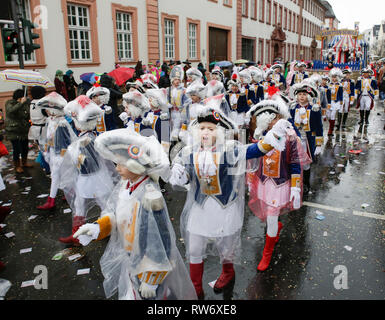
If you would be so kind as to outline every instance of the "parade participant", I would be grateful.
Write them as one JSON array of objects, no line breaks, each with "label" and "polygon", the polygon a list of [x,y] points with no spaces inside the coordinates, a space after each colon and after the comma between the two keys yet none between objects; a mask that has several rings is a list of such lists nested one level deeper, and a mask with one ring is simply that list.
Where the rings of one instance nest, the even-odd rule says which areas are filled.
[{"label": "parade participant", "polygon": [[117,163],[116,169],[121,179],[111,194],[106,207],[102,213],[102,217],[93,224],[86,224],[80,228],[74,236],[84,245],[88,245],[92,240],[100,240],[110,235],[110,240],[100,261],[101,269],[105,279],[104,286],[106,297],[110,298],[118,291],[119,300],[164,299],[175,300],[180,299],[185,300],[196,299],[196,295],[184,263],[176,246],[176,237],[169,217],[166,203],[161,193],[157,182],[159,177],[167,179],[169,171],[169,164],[168,157],[155,137],[145,137],[120,129],[104,133],[95,139],[95,148],[104,158]]},{"label": "parade participant", "polygon": [[260,84],[263,79],[263,71],[259,68],[252,66],[251,65],[248,69],[250,73],[252,81],[251,82],[249,89],[250,90],[254,91],[255,100],[255,104],[259,103],[260,101],[264,100],[264,89],[263,85]]},{"label": "parade participant", "polygon": [[304,62],[298,61],[296,63],[296,68],[297,66],[298,70],[294,72],[290,85],[291,86],[297,83],[300,83],[305,79],[309,77],[307,72],[305,71],[306,65]]},{"label": "parade participant", "polygon": [[298,71],[297,64],[297,62],[296,61],[292,61],[290,64],[290,68],[287,74],[286,81],[286,94],[289,94],[289,91],[291,83],[296,71]]},{"label": "parade participant", "polygon": [[[306,150],[310,159],[314,162],[316,156],[320,154],[323,143],[323,133],[322,114],[319,103],[312,103],[319,100],[319,93],[315,86],[304,81],[300,84],[294,85],[294,94],[296,97],[296,103],[290,110],[291,116],[294,120],[295,125],[300,133],[303,144],[304,150]],[[303,182],[304,194],[308,194],[310,190],[310,164],[308,164],[303,166]]]},{"label": "parade participant", "polygon": [[29,140],[37,141],[38,145],[43,148],[46,138],[46,121],[48,116],[44,110],[36,106],[38,101],[46,95],[46,91],[44,87],[39,86],[35,86],[31,88],[32,100],[30,104],[30,112],[31,126],[29,130],[28,137]]},{"label": "parade participant", "polygon": [[328,75],[325,74],[321,76],[321,86],[319,87],[320,97],[321,106],[322,114],[323,121],[326,121],[326,114],[328,107],[328,97],[332,96],[331,95],[330,90],[328,86],[330,79]]},{"label": "parade participant", "polygon": [[249,90],[249,85],[252,81],[249,69],[244,69],[238,73],[238,79],[240,83],[240,94],[238,98],[236,111],[237,113],[236,122],[240,128],[241,127],[248,124],[246,117],[246,113],[250,108],[251,105],[255,103],[256,99],[254,90]]},{"label": "parade participant", "polygon": [[225,90],[224,85],[221,81],[213,79],[209,81],[206,85],[206,96],[207,98],[214,97],[220,95],[222,95],[222,101],[219,107],[222,112],[228,117],[231,111],[231,108],[228,102],[225,97]]},{"label": "parade participant", "polygon": [[272,79],[273,71],[272,69],[268,69],[265,71],[264,78],[260,83],[260,84],[263,88],[264,92],[264,99],[268,99],[268,91],[269,87],[275,85],[275,83]]},{"label": "parade participant", "polygon": [[351,73],[352,75],[352,70],[348,67],[346,67],[342,72],[344,76],[343,81],[342,79],[343,91],[343,103],[339,110],[337,127],[336,131],[339,131],[342,123],[342,129],[343,129],[347,128],[345,126],[349,111],[354,102],[355,90],[355,86],[354,81],[350,79]]},{"label": "parade participant", "polygon": [[233,74],[231,79],[227,83],[229,90],[226,94],[225,97],[230,107],[230,111],[229,116],[237,125],[237,127],[238,127],[244,124],[244,123],[243,119],[238,120],[238,114],[237,110],[238,106],[238,101],[241,94],[240,89],[240,84],[238,80],[237,82],[237,74]]},{"label": "parade participant", "polygon": [[182,124],[182,118],[185,114],[184,108],[187,102],[188,104],[188,98],[185,93],[185,89],[182,84],[183,79],[184,75],[183,69],[179,66],[174,66],[171,71],[170,75],[171,83],[171,87],[168,88],[168,97],[169,107],[171,111],[170,118],[171,129],[170,138],[174,143],[178,141],[179,134]]},{"label": "parade participant", "polygon": [[145,93],[145,91],[143,85],[143,81],[140,77],[140,79],[135,80],[135,82],[127,82],[126,85],[126,91],[128,92],[137,90],[138,91],[143,94]]},{"label": "parade participant", "polygon": [[271,68],[273,70],[272,79],[275,83],[275,86],[281,90],[282,91],[284,91],[286,87],[286,81],[284,77],[281,73],[283,69],[283,65],[278,63],[274,64],[273,64]]},{"label": "parade participant", "polygon": [[[274,100],[265,100],[252,107],[248,113],[250,123],[254,123],[255,130],[251,133],[258,143],[251,145],[255,148],[259,147],[258,156],[264,156],[259,162],[252,159],[248,161],[248,170],[247,181],[250,193],[248,205],[252,212],[263,222],[267,224],[266,240],[261,261],[256,268],[260,271],[265,271],[270,263],[274,248],[279,239],[279,235],[283,225],[278,220],[279,216],[292,210],[298,210],[301,206],[302,197],[301,160],[308,160],[303,150],[296,133],[287,120],[290,116],[287,106],[280,98],[274,97]],[[280,136],[281,140],[278,145],[273,143],[265,149],[265,145],[273,134]],[[284,127],[280,127],[280,122],[287,123]]]},{"label": "parade participant", "polygon": [[187,87],[196,82],[202,83],[203,82],[202,80],[203,76],[201,72],[196,68],[192,67],[190,67],[186,72],[187,79],[186,83]]},{"label": "parade participant", "polygon": [[123,106],[125,109],[125,113],[127,114],[127,118],[125,123],[125,127],[131,132],[135,132],[140,133],[143,127],[142,122],[143,118],[147,112],[151,110],[149,102],[145,95],[142,94],[138,91],[131,91],[124,94],[123,97]]},{"label": "parade participant", "polygon": [[72,128],[65,117],[64,108],[66,106],[67,102],[62,96],[55,92],[53,92],[38,101],[37,108],[44,109],[48,116],[46,133],[47,137],[43,154],[50,167],[51,175],[51,180],[50,193],[45,204],[37,207],[40,210],[51,210],[55,208],[55,199],[59,188],[60,178],[60,169],[67,149],[70,144],[77,139],[76,135]]},{"label": "parade participant", "polygon": [[54,82],[55,86],[55,91],[62,96],[67,100],[68,100],[68,95],[65,83],[64,82],[64,74],[62,70],[57,70],[55,76]]},{"label": "parade participant", "polygon": [[341,69],[337,68],[333,68],[329,73],[329,76],[331,80],[329,84],[330,96],[328,99],[328,104],[327,117],[329,120],[329,125],[328,136],[332,136],[335,124],[336,113],[339,111],[342,106],[343,102],[343,87],[340,80],[343,76]]},{"label": "parade participant", "polygon": [[219,66],[215,66],[211,71],[210,76],[211,80],[214,80],[221,81],[223,84],[224,80],[224,74],[222,70]]},{"label": "parade participant", "polygon": [[94,142],[96,135],[94,132],[97,124],[97,120],[103,115],[103,111],[87,96],[81,95],[66,105],[64,110],[67,115],[71,115],[79,134],[78,138],[69,145],[60,168],[60,188],[63,189],[66,199],[72,210],[72,231],[69,236],[59,238],[60,242],[68,244],[79,245],[79,241],[73,237],[74,233],[84,224],[87,218],[88,211],[96,205],[102,210],[104,209],[108,198],[116,182],[115,168],[113,162],[103,160],[94,147]]},{"label": "parade participant", "polygon": [[192,144],[183,148],[174,159],[171,177],[169,181],[171,185],[187,188],[188,193],[181,217],[181,232],[186,248],[186,256],[190,264],[190,275],[199,299],[204,297],[202,282],[204,264],[203,260],[207,254],[219,255],[222,266],[222,272],[214,286],[214,292],[219,293],[234,284],[235,278],[234,263],[239,263],[239,258],[241,246],[241,234],[243,219],[245,198],[244,187],[245,159],[262,156],[273,148],[270,144],[279,146],[285,139],[286,128],[291,125],[286,122],[277,123],[275,127],[265,139],[258,144],[246,146],[232,139],[227,139],[236,129],[236,125],[225,116],[215,107],[207,105],[190,127],[193,140]]},{"label": "parade participant", "polygon": [[145,90],[150,89],[159,89],[158,85],[157,84],[157,80],[156,75],[155,77],[152,73],[148,73],[141,76],[141,77],[143,85],[143,89]]},{"label": "parade participant", "polygon": [[363,68],[361,71],[361,77],[357,80],[355,88],[355,95],[357,98],[357,109],[360,109],[360,120],[359,125],[364,124],[364,119],[367,126],[370,122],[368,121],[370,113],[374,106],[374,99],[378,97],[379,94],[377,85],[377,81],[370,77],[373,75],[373,71],[369,68]]},{"label": "parade participant", "polygon": [[[151,128],[152,133],[150,134],[155,136],[161,144],[167,154],[169,154],[170,142],[170,133],[169,120],[167,98],[167,89],[148,89],[145,94],[148,100],[151,110],[147,113],[142,121],[143,126],[147,128]],[[148,136],[147,131],[142,129],[141,135]]]},{"label": "parade participant", "polygon": [[96,127],[97,134],[103,133],[103,132],[111,130],[116,129],[116,124],[115,126],[113,111],[111,107],[107,105],[110,97],[110,91],[106,88],[102,87],[98,84],[95,84],[86,94],[91,100],[103,110],[102,116],[98,119]]}]

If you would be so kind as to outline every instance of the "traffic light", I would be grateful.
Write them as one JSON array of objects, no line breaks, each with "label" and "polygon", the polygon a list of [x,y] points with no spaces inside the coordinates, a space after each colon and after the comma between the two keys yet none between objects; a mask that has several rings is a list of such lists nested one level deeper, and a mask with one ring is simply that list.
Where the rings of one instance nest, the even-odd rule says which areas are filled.
[{"label": "traffic light", "polygon": [[33,53],[33,51],[40,48],[40,45],[33,42],[34,39],[38,39],[39,38],[39,34],[35,33],[33,33],[33,28],[34,30],[37,26],[35,24],[30,21],[26,19],[22,19],[22,23],[24,30],[24,52],[25,54],[29,54]]},{"label": "traffic light", "polygon": [[16,30],[12,28],[1,28],[2,36],[4,51],[6,58],[7,62],[8,61],[7,57],[8,55],[17,54],[17,40],[18,34]]}]

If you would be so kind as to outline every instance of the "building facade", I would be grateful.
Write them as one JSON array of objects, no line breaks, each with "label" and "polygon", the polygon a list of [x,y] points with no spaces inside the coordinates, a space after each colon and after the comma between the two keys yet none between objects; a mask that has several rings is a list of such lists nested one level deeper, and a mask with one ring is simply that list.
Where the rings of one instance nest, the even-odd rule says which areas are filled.
[{"label": "building facade", "polygon": [[[112,71],[116,63],[132,67],[141,59],[144,65],[148,62],[178,60],[183,61],[187,59],[196,66],[201,61],[208,70],[210,62],[224,60],[232,61],[243,58],[264,63],[270,63],[279,56],[285,61],[295,59],[311,59],[321,48],[320,42],[315,40],[315,36],[320,30],[324,22],[326,9],[319,0],[177,0],[20,0],[23,4],[23,15],[41,26],[36,31],[41,37],[35,41],[42,47],[33,54],[25,57],[25,68],[39,71],[53,79],[57,69],[65,70],[72,69],[77,82],[82,73],[93,71],[99,73]],[[11,68],[18,68],[17,56],[5,56],[4,51],[0,49],[0,70]],[[4,102],[18,86],[14,84],[1,82],[0,87],[0,107],[4,109]],[[4,27],[12,23],[11,13],[4,10],[0,19],[0,26]],[[5,0],[9,6],[10,0]]]}]

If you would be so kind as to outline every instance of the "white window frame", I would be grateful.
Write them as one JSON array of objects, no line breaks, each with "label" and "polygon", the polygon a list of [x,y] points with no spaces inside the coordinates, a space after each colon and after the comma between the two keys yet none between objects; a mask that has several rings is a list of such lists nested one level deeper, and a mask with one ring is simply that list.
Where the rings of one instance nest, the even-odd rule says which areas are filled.
[{"label": "white window frame", "polygon": [[242,0],[242,16],[246,16],[247,14],[247,1],[249,0]]},{"label": "white window frame", "polygon": [[133,54],[133,38],[132,19],[133,21],[132,13],[116,11],[116,32],[117,50],[119,61],[131,61],[134,59]]},{"label": "white window frame", "polygon": [[258,19],[257,18],[256,12],[257,0],[249,0],[251,1],[250,6],[250,17],[254,19]]},{"label": "white window frame", "polygon": [[[70,3],[67,6],[67,15],[69,32],[70,52],[72,61],[92,61],[92,50],[91,35],[90,20],[89,7]],[[70,12],[70,8],[75,8],[75,13],[73,16],[73,11]],[[82,14],[80,16],[79,12],[80,8],[82,10]],[[86,15],[83,15],[85,11]],[[77,38],[74,37],[75,34]],[[87,46],[87,42],[88,44],[88,49]],[[77,44],[77,47],[74,45]],[[76,57],[76,53],[78,54]]]},{"label": "white window frame", "polygon": [[165,19],[164,22],[164,31],[165,51],[165,60],[168,60],[175,59],[175,21],[170,19]]},{"label": "white window frame", "polygon": [[189,39],[188,37],[189,45],[189,58],[192,60],[196,60],[198,57],[197,51],[198,51],[197,43],[197,39],[198,25],[195,23],[189,23],[188,29],[189,31]]}]

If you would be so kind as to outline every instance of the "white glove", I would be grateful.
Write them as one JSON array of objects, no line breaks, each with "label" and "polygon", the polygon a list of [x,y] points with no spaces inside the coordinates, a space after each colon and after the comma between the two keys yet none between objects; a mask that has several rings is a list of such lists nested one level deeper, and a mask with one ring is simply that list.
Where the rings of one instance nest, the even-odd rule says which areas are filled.
[{"label": "white glove", "polygon": [[291,187],[290,196],[290,201],[294,202],[293,203],[293,208],[295,209],[299,209],[300,207],[300,201],[301,197],[300,195],[301,189],[297,187]]},{"label": "white glove", "polygon": [[315,157],[316,156],[320,154],[321,154],[321,147],[319,146],[317,146],[314,152]]},{"label": "white glove", "polygon": [[161,112],[160,116],[159,116],[161,120],[168,120],[169,118],[169,116],[167,112]]},{"label": "white glove", "polygon": [[142,121],[142,124],[145,126],[151,126],[154,120],[154,115],[151,111]]},{"label": "white glove", "polygon": [[163,209],[164,208],[163,197],[162,193],[158,190],[151,184],[147,184],[145,187],[145,194],[142,200],[142,204],[144,209],[148,211],[159,211]]},{"label": "white glove", "polygon": [[112,108],[109,106],[105,106],[105,110],[104,108],[106,114],[111,114],[112,112]]},{"label": "white glove", "polygon": [[243,85],[240,89],[240,93],[242,93],[242,94],[246,92],[245,86],[244,88]]},{"label": "white glove", "polygon": [[126,112],[122,112],[119,116],[119,117],[124,123],[128,120],[129,116]]},{"label": "white glove", "polygon": [[139,288],[139,291],[142,297],[146,299],[156,297],[156,290],[158,286],[159,285],[152,285],[145,283],[147,282],[142,282]]},{"label": "white glove", "polygon": [[83,225],[77,230],[73,236],[73,237],[78,239],[80,243],[84,246],[86,246],[93,240],[97,239],[99,235],[100,231],[100,227],[98,223],[88,223]]},{"label": "white glove", "polygon": [[286,142],[286,135],[289,130],[293,128],[289,121],[282,119],[280,119],[272,128],[266,135],[263,140],[265,144],[266,143],[270,145],[276,149],[282,152],[285,148]]}]

